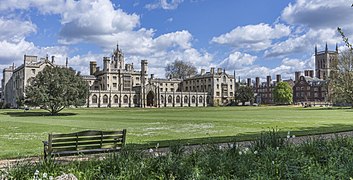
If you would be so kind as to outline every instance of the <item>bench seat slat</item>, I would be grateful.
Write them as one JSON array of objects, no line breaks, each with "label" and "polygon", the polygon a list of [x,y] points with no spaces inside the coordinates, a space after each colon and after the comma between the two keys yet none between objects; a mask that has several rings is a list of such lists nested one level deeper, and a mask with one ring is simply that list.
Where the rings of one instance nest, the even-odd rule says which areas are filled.
[{"label": "bench seat slat", "polygon": [[117,148],[115,149],[111,148],[107,148],[105,149],[95,149],[85,150],[73,151],[69,151],[53,152],[52,155],[55,156],[60,156],[60,155],[64,156],[71,155],[88,154],[105,153],[111,152],[115,152],[121,150],[121,148]]},{"label": "bench seat slat", "polygon": [[103,132],[103,135],[121,134],[123,134],[123,131],[82,131],[80,132],[75,133],[61,134],[52,134],[53,138],[65,137],[69,137],[84,136],[88,136],[101,135]]},{"label": "bench seat slat", "polygon": [[113,136],[109,135],[111,136],[102,136],[104,137],[100,136],[90,137],[86,137],[80,138],[82,137],[76,138],[66,138],[54,139],[53,138],[52,143],[64,142],[68,142],[75,141],[73,142],[80,141],[86,141],[95,140],[99,140],[104,139],[102,140],[109,139],[119,139],[123,138],[123,135],[117,135]]},{"label": "bench seat slat", "polygon": [[96,141],[98,140],[92,141],[80,141],[76,143],[76,142],[60,143],[53,143],[52,146],[54,148],[59,147],[74,146],[91,145],[95,144],[100,145],[101,143],[104,144],[108,144],[106,143],[121,145],[122,140],[121,138],[119,139],[114,140],[110,140]]}]

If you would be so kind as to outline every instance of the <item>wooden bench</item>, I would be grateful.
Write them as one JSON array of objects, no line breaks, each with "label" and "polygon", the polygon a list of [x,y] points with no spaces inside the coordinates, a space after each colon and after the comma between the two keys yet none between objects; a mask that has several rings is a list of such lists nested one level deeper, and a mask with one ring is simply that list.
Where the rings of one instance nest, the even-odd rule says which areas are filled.
[{"label": "wooden bench", "polygon": [[125,145],[126,139],[126,128],[121,131],[97,131],[91,130],[72,133],[64,134],[48,134],[48,141],[43,141],[44,147],[44,158],[56,156],[66,156],[82,154],[92,154],[112,152],[118,151]]}]

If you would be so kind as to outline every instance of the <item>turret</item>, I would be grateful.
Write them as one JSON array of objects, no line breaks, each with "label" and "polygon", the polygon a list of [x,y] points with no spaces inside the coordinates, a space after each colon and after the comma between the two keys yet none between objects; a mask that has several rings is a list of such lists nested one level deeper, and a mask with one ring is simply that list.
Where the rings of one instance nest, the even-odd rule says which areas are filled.
[{"label": "turret", "polygon": [[103,71],[109,71],[110,70],[109,65],[110,67],[110,58],[108,57],[103,57]]},{"label": "turret", "polygon": [[267,78],[267,86],[269,87],[271,83],[272,79],[271,81],[271,76],[267,76],[266,80]]},{"label": "turret", "polygon": [[301,75],[301,72],[300,71],[296,71],[295,74],[295,83],[297,83],[298,82]]},{"label": "turret", "polygon": [[278,74],[276,76],[276,82],[278,83],[282,81],[281,76],[282,75]]},{"label": "turret", "polygon": [[247,86],[251,86],[251,78],[247,78]]},{"label": "turret", "polygon": [[317,45],[315,45],[315,54],[316,56],[318,52],[317,51]]},{"label": "turret", "polygon": [[327,54],[328,50],[328,46],[326,41],[325,51]]},{"label": "turret", "polygon": [[148,64],[147,60],[141,60],[141,84],[145,85],[143,84],[145,84],[145,79],[148,74]]}]

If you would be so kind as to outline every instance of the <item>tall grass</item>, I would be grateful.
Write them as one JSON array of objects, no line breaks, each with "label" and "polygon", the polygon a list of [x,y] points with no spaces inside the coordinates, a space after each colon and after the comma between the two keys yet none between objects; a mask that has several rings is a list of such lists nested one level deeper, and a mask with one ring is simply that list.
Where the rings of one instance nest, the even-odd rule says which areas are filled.
[{"label": "tall grass", "polygon": [[229,147],[221,147],[214,145],[203,146],[195,150],[189,150],[188,148],[176,145],[171,147],[171,151],[165,154],[157,153],[148,153],[131,149],[126,149],[118,153],[108,155],[101,159],[94,159],[87,161],[78,161],[67,164],[61,164],[54,160],[44,161],[34,164],[19,164],[0,173],[10,179],[34,179],[34,173],[38,170],[38,177],[43,179],[43,173],[48,173],[47,177],[51,176],[55,177],[65,173],[72,173],[79,179],[348,179],[353,176],[353,138],[343,137],[337,137],[331,140],[317,139],[309,139],[305,143],[294,145],[287,142],[286,137],[281,137],[276,129],[264,133],[255,140],[250,147],[239,147],[235,144],[230,144]]}]

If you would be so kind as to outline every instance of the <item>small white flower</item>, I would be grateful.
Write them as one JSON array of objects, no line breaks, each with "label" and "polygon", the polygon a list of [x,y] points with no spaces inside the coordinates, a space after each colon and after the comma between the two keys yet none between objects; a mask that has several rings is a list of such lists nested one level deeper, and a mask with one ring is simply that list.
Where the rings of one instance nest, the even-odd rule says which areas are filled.
[{"label": "small white flower", "polygon": [[230,148],[233,148],[234,146],[234,144],[230,144]]},{"label": "small white flower", "polygon": [[244,150],[245,152],[249,151],[249,148],[246,147]]},{"label": "small white flower", "polygon": [[276,147],[276,150],[279,150],[279,147]]},{"label": "small white flower", "polygon": [[156,148],[158,148],[160,144],[158,143],[157,142]]},{"label": "small white flower", "polygon": [[287,134],[290,135],[290,131],[289,130]]},{"label": "small white flower", "polygon": [[219,150],[223,149],[222,148],[222,146],[219,146]]},{"label": "small white flower", "polygon": [[38,176],[39,175],[39,171],[37,169],[34,174],[36,176]]},{"label": "small white flower", "polygon": [[43,173],[42,177],[45,178],[47,178],[48,174],[47,173]]},{"label": "small white flower", "polygon": [[254,151],[255,156],[257,153],[258,155],[258,151]]},{"label": "small white flower", "polygon": [[290,135],[287,135],[287,139],[291,138],[290,137]]},{"label": "small white flower", "polygon": [[151,149],[150,147],[149,152],[152,153],[153,151],[152,147]]},{"label": "small white flower", "polygon": [[239,151],[239,155],[242,155],[242,151]]},{"label": "small white flower", "polygon": [[293,135],[292,134],[292,138],[295,138],[297,136]]},{"label": "small white flower", "polygon": [[272,165],[273,164],[276,162],[272,161]]},{"label": "small white flower", "polygon": [[53,180],[54,179],[53,176],[49,176],[49,180]]}]

